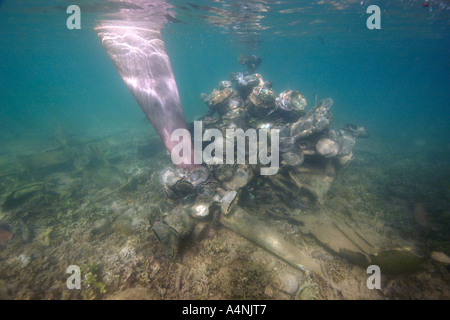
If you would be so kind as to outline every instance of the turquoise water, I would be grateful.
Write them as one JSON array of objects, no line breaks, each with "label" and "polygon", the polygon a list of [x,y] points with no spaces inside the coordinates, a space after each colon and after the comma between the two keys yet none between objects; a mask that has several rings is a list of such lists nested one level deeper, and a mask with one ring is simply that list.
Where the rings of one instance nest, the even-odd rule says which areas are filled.
[{"label": "turquoise water", "polygon": [[[347,122],[365,126],[371,138],[357,143],[354,154],[357,159],[353,170],[337,184],[343,188],[365,185],[370,195],[357,201],[376,200],[379,205],[371,214],[380,210],[388,211],[388,223],[397,224],[404,238],[420,241],[427,252],[438,251],[450,255],[450,169],[448,162],[450,151],[450,3],[444,0],[364,1],[207,1],[193,1],[173,0],[171,13],[178,21],[165,24],[162,34],[173,69],[186,119],[192,121],[209,110],[201,100],[200,93],[209,93],[232,72],[246,70],[236,60],[241,53],[259,55],[263,61],[257,72],[272,83],[276,92],[291,89],[301,91],[311,108],[315,102],[328,97],[334,99],[333,114],[336,128]],[[55,132],[61,127],[76,140],[91,140],[125,132],[131,140],[156,133],[118,73],[93,29],[106,13],[115,11],[116,6],[100,1],[35,1],[32,6],[26,1],[0,0],[0,167],[7,168],[19,157],[35,154],[54,146]],[[81,30],[67,30],[66,24],[68,4],[79,4],[82,16]],[[381,7],[381,30],[370,30],[365,26],[368,15],[365,11],[371,3]],[[433,225],[424,231],[411,226],[419,217],[413,217],[416,207],[426,207],[425,219]],[[9,172],[0,172],[1,191],[5,196],[21,178],[12,178]],[[19,211],[25,223],[31,225],[41,218]],[[73,207],[71,212],[76,212],[84,202],[71,191]],[[35,291],[34,295],[21,294],[12,298],[55,298]],[[156,170],[170,163],[151,159],[150,167]],[[36,223],[36,239],[45,224]],[[0,283],[14,277],[0,273]],[[15,225],[14,219],[4,210],[9,224]],[[125,169],[145,163],[141,158]],[[38,182],[33,174],[27,183]],[[12,251],[20,255],[21,250],[14,247]],[[366,174],[359,180],[358,172]],[[161,152],[161,145],[154,148]]]},{"label": "turquoise water", "polygon": [[[175,9],[181,23],[171,23],[163,33],[174,71],[187,118],[191,119],[206,110],[198,97],[201,92],[209,92],[221,79],[228,79],[228,72],[241,70],[235,59],[242,52],[257,54],[264,59],[259,72],[274,83],[276,90],[294,88],[300,91],[312,104],[317,93],[318,98],[333,97],[336,105],[334,113],[338,122],[362,122],[376,135],[394,135],[406,134],[415,138],[427,135],[445,140],[449,135],[447,123],[449,116],[449,36],[448,5],[440,1],[433,3],[433,11],[423,7],[421,1],[389,2],[379,4],[382,11],[382,30],[368,30],[365,25],[368,14],[363,13],[368,4],[350,3],[340,11],[329,3],[319,4],[305,1],[279,4],[267,3],[268,12],[260,12],[262,26],[268,30],[248,30],[258,42],[257,48],[245,44],[225,27],[213,26],[199,17],[206,13],[188,6],[189,10]],[[85,14],[82,6],[82,30],[67,30],[66,24],[65,2],[28,6],[19,2],[3,1],[1,13],[2,49],[0,62],[2,95],[2,130],[18,132],[32,128],[44,133],[57,120],[81,130],[100,126],[108,130],[140,117],[140,112],[105,53],[93,29],[102,8],[93,8]],[[306,8],[289,13],[279,12],[297,8]]]}]

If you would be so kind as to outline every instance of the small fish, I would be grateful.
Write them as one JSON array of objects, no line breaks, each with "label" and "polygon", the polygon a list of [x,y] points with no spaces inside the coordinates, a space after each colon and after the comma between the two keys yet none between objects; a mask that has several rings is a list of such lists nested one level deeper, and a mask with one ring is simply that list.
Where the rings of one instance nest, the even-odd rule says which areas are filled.
[{"label": "small fish", "polygon": [[448,257],[445,253],[441,252],[432,251],[431,258],[434,259],[434,260],[444,264],[450,264],[450,257]]},{"label": "small fish", "polygon": [[58,142],[64,147],[68,146],[69,142],[69,136],[61,124],[58,122],[55,132],[55,137]]},{"label": "small fish", "polygon": [[415,221],[421,226],[424,227],[428,227],[430,223],[429,220],[428,213],[425,208],[423,203],[419,203],[421,202],[415,204],[413,212]]},{"label": "small fish", "polygon": [[12,236],[12,232],[11,228],[8,224],[4,223],[0,224],[0,242],[2,242],[10,240]]},{"label": "small fish", "polygon": [[22,221],[24,220],[20,220],[20,225],[22,240],[26,243],[30,241],[31,239],[31,231],[29,227]]}]

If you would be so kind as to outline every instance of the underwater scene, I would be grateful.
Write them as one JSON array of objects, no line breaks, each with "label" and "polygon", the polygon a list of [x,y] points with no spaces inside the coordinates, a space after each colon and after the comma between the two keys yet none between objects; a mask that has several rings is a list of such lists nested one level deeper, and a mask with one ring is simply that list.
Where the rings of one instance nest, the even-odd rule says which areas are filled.
[{"label": "underwater scene", "polygon": [[0,0],[0,299],[47,299],[88,300],[96,299],[203,300],[337,300],[450,299],[450,0],[141,0],[49,1]]}]

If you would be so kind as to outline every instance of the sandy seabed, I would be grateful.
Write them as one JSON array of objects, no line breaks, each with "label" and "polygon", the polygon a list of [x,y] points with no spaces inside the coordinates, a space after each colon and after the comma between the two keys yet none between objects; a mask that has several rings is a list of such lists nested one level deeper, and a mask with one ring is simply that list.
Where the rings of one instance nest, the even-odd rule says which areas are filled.
[{"label": "sandy seabed", "polygon": [[[332,252],[313,237],[303,232],[301,226],[279,216],[266,214],[262,205],[255,202],[242,204],[249,213],[256,213],[319,264],[325,272],[326,277],[306,273],[291,266],[217,223],[200,223],[182,244],[178,257],[173,262],[166,259],[151,226],[161,220],[168,199],[159,181],[159,172],[170,164],[170,159],[157,137],[141,134],[123,133],[100,138],[68,137],[61,133],[47,139],[10,139],[0,155],[0,222],[10,225],[13,236],[0,242],[0,298],[5,299],[322,299],[450,299],[450,271],[448,265],[430,258],[432,252],[450,253],[450,201],[449,174],[445,155],[450,151],[413,141],[409,153],[399,153],[394,145],[372,138],[357,144],[354,150],[355,159],[336,178],[321,205],[316,204],[308,208],[299,208],[297,214],[324,212],[329,216],[338,214],[358,224],[369,226],[389,239],[401,239],[414,242],[425,257],[419,269],[413,273],[381,275],[381,290],[369,290],[366,285],[368,275],[365,269]],[[68,290],[66,283],[68,265],[80,265],[82,277],[81,290]],[[268,211],[278,206],[275,202]]]}]

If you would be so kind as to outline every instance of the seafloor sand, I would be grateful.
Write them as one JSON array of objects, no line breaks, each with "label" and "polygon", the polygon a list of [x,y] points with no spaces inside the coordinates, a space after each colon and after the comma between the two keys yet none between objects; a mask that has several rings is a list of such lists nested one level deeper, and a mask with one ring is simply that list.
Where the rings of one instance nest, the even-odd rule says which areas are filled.
[{"label": "seafloor sand", "polygon": [[[265,214],[260,204],[254,203],[243,204],[250,213],[257,209],[261,217],[320,264],[325,271],[326,278],[306,274],[290,266],[226,228],[213,224],[200,223],[189,238],[184,241],[178,258],[170,263],[164,257],[159,244],[151,229],[152,224],[161,219],[166,203],[166,197],[157,173],[171,162],[159,138],[124,132],[104,138],[86,138],[70,136],[62,132],[46,140],[9,139],[0,157],[0,197],[2,207],[0,222],[9,224],[13,231],[12,239],[0,243],[0,299],[106,299],[111,298],[182,299],[450,299],[450,276],[448,266],[428,258],[433,251],[449,253],[450,195],[447,161],[448,146],[435,146],[429,141],[398,142],[410,153],[397,153],[397,147],[374,137],[358,142],[354,150],[355,159],[334,181],[322,204],[298,209],[296,215],[319,213],[332,217],[338,215],[357,225],[365,225],[364,232],[382,234],[386,243],[394,239],[413,242],[426,258],[420,270],[411,274],[383,275],[381,290],[369,290],[366,286],[367,275],[366,270],[331,252],[290,220],[276,215]],[[68,265],[80,265],[83,277],[82,290],[68,290],[66,284]],[[268,211],[276,211],[277,203],[273,203]]]}]

